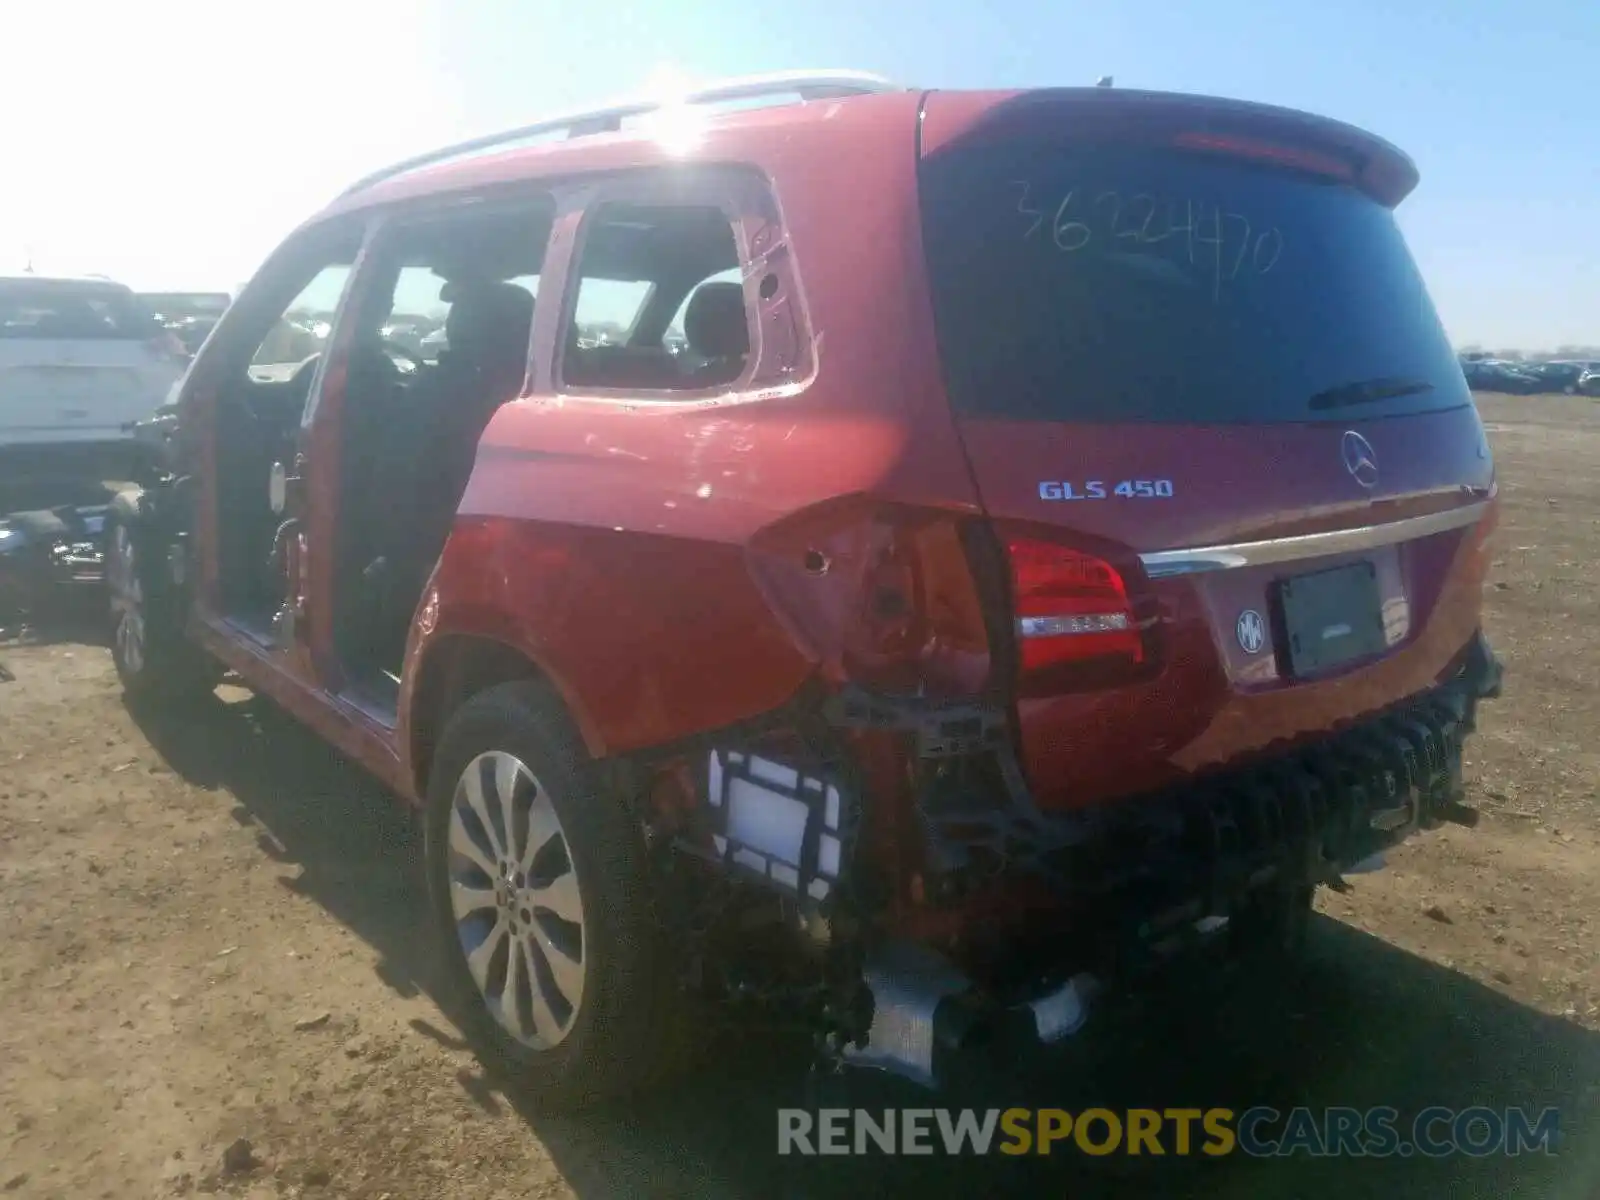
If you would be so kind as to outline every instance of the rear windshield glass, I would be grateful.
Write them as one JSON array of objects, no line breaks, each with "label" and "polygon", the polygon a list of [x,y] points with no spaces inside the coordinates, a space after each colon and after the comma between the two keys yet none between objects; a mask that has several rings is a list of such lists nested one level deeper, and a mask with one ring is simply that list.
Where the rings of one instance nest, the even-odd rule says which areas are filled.
[{"label": "rear windshield glass", "polygon": [[153,318],[128,289],[90,283],[49,280],[0,280],[0,339],[70,339],[87,340],[151,338],[159,332]]},{"label": "rear windshield glass", "polygon": [[963,414],[1071,421],[1245,422],[1335,420],[1429,410],[1471,403],[1461,371],[1391,211],[1347,186],[1205,156],[1147,149],[1067,148],[1013,143],[948,152],[926,160],[921,171],[924,232],[941,347],[953,404]]}]

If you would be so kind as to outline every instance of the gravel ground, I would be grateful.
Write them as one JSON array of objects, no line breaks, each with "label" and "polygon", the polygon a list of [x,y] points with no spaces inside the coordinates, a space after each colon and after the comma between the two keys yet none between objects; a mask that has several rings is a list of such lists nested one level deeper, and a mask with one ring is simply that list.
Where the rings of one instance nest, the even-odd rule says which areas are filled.
[{"label": "gravel ground", "polygon": [[[183,721],[130,714],[98,638],[70,623],[1,643],[0,750],[0,1193],[9,1197],[330,1196],[491,1200],[496,1197],[986,1195],[1592,1197],[1600,1195],[1600,1153],[1593,1133],[1600,1090],[1600,821],[1595,818],[1600,774],[1600,598],[1589,575],[1600,548],[1600,405],[1582,399],[1483,398],[1506,490],[1488,628],[1510,671],[1506,699],[1486,709],[1470,754],[1471,798],[1486,814],[1478,830],[1447,829],[1417,838],[1346,895],[1324,895],[1306,973],[1266,989],[1231,980],[1161,996],[1092,1040],[1015,1075],[978,1067],[943,1104],[1142,1105],[1560,1106],[1565,1140],[1558,1158],[1221,1161],[1087,1158],[1069,1153],[1024,1162],[935,1159],[799,1160],[777,1158],[775,1108],[809,1100],[795,1048],[769,1037],[736,1038],[681,1087],[634,1108],[560,1120],[531,1114],[516,1092],[486,1079],[430,996],[415,831],[373,784],[263,702],[225,686],[213,706]],[[830,1102],[918,1105],[917,1093],[862,1078],[829,1085]]]}]

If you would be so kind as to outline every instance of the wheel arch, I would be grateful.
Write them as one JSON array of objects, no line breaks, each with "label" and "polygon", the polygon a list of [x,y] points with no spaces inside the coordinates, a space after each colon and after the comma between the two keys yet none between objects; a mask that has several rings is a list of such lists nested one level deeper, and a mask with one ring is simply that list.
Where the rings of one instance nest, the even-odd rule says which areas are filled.
[{"label": "wheel arch", "polygon": [[594,757],[604,752],[598,731],[574,693],[528,650],[490,635],[461,632],[436,632],[418,647],[409,668],[401,715],[402,741],[407,757],[407,767],[418,799],[426,795],[434,754],[450,716],[474,696],[499,685],[516,681],[541,683],[559,700],[585,748]]}]

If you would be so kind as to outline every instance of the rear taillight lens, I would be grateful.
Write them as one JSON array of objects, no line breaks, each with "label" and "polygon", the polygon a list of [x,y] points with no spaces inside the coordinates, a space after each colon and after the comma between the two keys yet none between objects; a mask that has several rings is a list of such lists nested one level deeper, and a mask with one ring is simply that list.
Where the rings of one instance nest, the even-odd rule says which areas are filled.
[{"label": "rear taillight lens", "polygon": [[1024,675],[1087,663],[1142,665],[1146,656],[1144,638],[1122,574],[1109,562],[1080,550],[1035,540],[1012,538],[1006,544],[1010,566],[1019,666]]}]

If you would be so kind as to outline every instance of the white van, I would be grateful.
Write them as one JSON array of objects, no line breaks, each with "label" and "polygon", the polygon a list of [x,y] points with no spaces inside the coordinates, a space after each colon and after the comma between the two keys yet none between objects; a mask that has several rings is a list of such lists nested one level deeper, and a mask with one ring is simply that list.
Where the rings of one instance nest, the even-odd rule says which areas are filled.
[{"label": "white van", "polygon": [[115,454],[132,443],[131,424],[151,415],[182,376],[186,363],[181,347],[127,287],[105,279],[13,275],[0,277],[0,454],[9,461],[9,472],[39,470],[57,448],[76,459],[100,447]]}]

